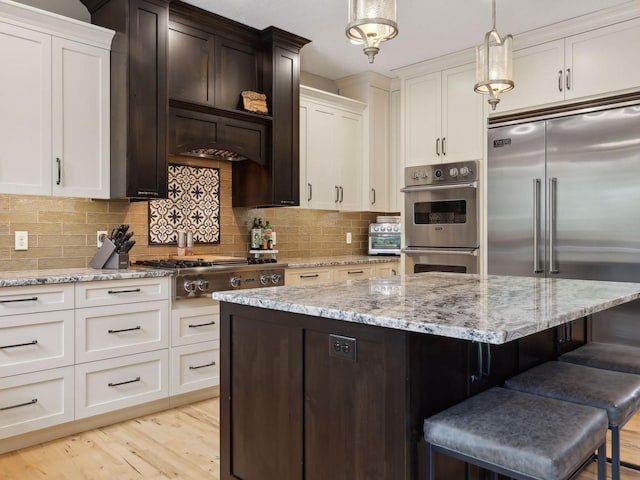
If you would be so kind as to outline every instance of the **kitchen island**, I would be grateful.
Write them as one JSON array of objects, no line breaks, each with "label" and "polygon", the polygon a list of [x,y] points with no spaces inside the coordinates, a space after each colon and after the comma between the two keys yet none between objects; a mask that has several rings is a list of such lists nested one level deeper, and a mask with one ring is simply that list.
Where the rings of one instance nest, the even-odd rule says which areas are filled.
[{"label": "kitchen island", "polygon": [[[509,377],[585,342],[588,336],[588,315],[640,298],[640,284],[573,280],[430,273],[305,286],[297,286],[215,293],[213,297],[221,301],[221,479],[282,480],[422,479],[421,457],[422,421],[427,417],[493,385],[500,385]],[[464,464],[440,457],[436,462],[437,478],[464,478]]]}]

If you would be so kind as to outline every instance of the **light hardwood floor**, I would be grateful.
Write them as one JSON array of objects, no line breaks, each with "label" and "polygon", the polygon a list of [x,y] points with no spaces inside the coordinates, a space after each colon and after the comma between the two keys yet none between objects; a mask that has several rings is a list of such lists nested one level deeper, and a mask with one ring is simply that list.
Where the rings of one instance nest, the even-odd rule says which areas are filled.
[{"label": "light hardwood floor", "polygon": [[[219,399],[211,399],[116,424],[31,447],[0,455],[0,480],[123,480],[148,479],[219,480]],[[640,465],[640,413],[624,427],[621,442],[623,459]],[[594,462],[579,475],[578,480],[596,480],[596,471]],[[640,479],[640,472],[622,468],[622,480]]]}]

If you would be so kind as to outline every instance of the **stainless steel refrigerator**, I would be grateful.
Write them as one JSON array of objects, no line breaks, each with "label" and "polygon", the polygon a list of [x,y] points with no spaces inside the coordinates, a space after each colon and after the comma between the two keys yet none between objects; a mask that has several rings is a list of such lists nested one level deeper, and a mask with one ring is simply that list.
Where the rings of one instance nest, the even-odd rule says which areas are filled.
[{"label": "stainless steel refrigerator", "polygon": [[[490,127],[488,139],[488,273],[496,274],[640,282],[640,104],[573,113],[557,118]],[[640,345],[640,301],[593,316],[592,327],[593,340]]]}]

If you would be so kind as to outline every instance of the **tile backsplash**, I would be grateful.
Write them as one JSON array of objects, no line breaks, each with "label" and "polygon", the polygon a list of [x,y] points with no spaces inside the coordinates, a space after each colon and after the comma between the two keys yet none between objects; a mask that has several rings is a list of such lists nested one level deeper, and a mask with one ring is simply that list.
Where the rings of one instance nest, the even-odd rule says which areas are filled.
[{"label": "tile backsplash", "polygon": [[[96,231],[109,230],[122,223],[129,224],[136,243],[130,253],[131,259],[167,257],[176,254],[176,245],[149,245],[148,201],[82,199],[42,196],[0,195],[0,271],[87,267],[96,250]],[[223,161],[211,161],[211,166],[220,169],[220,228],[221,236],[219,245],[194,245],[194,254],[214,254],[246,256],[249,248],[250,230],[254,216],[269,221],[277,234],[278,259],[315,256],[367,254],[368,224],[374,222],[377,214],[369,212],[341,212],[303,209],[292,207],[257,209],[231,207],[231,164]],[[14,231],[27,231],[29,235],[29,249],[25,251],[14,251]],[[352,232],[352,244],[346,244],[345,238],[347,232]]]}]

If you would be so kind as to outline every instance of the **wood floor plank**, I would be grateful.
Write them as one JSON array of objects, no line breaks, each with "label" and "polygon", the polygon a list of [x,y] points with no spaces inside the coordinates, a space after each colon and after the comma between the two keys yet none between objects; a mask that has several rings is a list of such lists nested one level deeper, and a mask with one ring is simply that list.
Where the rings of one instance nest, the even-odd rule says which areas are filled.
[{"label": "wood floor plank", "polygon": [[[187,480],[220,479],[219,402],[217,398],[199,402],[97,429],[31,447],[0,455],[0,480],[157,480],[174,479]],[[621,447],[623,460],[640,465],[640,413],[622,429]],[[578,476],[576,480],[596,480],[596,465],[594,461]],[[640,471],[622,468],[621,480],[640,480]]]}]

